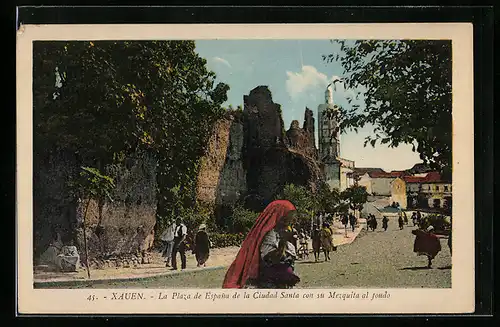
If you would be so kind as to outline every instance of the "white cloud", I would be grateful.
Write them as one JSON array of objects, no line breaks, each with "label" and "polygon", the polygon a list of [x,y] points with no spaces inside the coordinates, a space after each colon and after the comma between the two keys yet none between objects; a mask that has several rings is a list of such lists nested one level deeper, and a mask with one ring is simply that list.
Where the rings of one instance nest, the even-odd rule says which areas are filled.
[{"label": "white cloud", "polygon": [[[309,98],[319,91],[323,93],[330,82],[336,79],[340,79],[340,76],[333,76],[329,78],[326,74],[320,72],[313,66],[305,65],[300,72],[293,72],[287,71],[286,89],[292,100],[296,101],[300,98],[307,97]],[[334,97],[339,95],[344,96],[348,93],[342,83],[335,83]]]},{"label": "white cloud", "polygon": [[212,60],[217,63],[220,63],[228,67],[228,68],[232,68],[232,67],[229,62],[225,59],[220,57],[213,57]]}]

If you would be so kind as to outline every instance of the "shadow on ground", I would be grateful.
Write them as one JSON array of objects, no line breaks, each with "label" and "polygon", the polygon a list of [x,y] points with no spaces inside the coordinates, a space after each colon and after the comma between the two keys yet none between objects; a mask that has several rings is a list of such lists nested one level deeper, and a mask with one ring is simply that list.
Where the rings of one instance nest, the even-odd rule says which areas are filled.
[{"label": "shadow on ground", "polygon": [[399,269],[400,270],[423,270],[432,269],[426,266],[421,266],[423,267],[407,267]]}]

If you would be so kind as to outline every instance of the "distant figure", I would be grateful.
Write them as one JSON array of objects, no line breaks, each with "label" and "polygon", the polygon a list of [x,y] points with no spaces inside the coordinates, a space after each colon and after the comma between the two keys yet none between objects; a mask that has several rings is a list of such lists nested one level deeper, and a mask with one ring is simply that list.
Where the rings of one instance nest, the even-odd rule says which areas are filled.
[{"label": "distant figure", "polygon": [[433,233],[434,229],[434,226],[429,226],[425,231],[420,229],[414,230],[412,232],[416,237],[414,244],[414,251],[419,255],[423,255],[427,256],[428,260],[428,268],[432,268],[432,261],[435,257],[441,250],[441,245],[439,240],[437,236]]},{"label": "distant figure", "polygon": [[341,221],[344,226],[345,229],[347,229],[347,225],[349,221],[348,215],[347,214],[343,214],[342,217]]},{"label": "distant figure", "polygon": [[321,239],[320,230],[317,224],[314,224],[311,234],[312,243],[312,247],[315,259],[315,261],[318,261],[321,247]]},{"label": "distant figure", "polygon": [[183,224],[181,219],[177,219],[176,224],[176,229],[175,233],[173,249],[172,258],[172,270],[177,270],[177,253],[179,253],[181,258],[181,269],[186,269],[186,255],[185,253],[186,249],[186,245],[187,227]]},{"label": "distant figure", "polygon": [[309,253],[308,242],[308,237],[304,231],[302,229],[299,234],[299,249],[297,250],[297,254],[301,259],[304,257],[308,257]]},{"label": "distant figure", "polygon": [[403,215],[404,223],[406,225],[408,225],[409,222],[408,217],[406,213],[406,211],[402,211]]},{"label": "distant figure", "polygon": [[414,226],[418,225],[417,224],[417,217],[416,212],[413,212],[411,217],[413,225]]},{"label": "distant figure", "polygon": [[175,233],[176,227],[175,222],[174,222],[168,226],[167,227],[163,232],[160,237],[160,238],[165,244],[164,249],[162,253],[166,267],[170,267],[170,265],[172,254],[174,242]]},{"label": "distant figure", "polygon": [[326,261],[330,260],[330,256],[329,254],[333,249],[334,245],[333,244],[333,238],[332,240],[333,235],[329,225],[327,222],[324,222],[320,233],[321,246],[322,246],[325,256],[325,261]]},{"label": "distant figure", "polygon": [[201,224],[197,233],[194,239],[193,254],[194,252],[197,262],[197,267],[206,266],[206,261],[208,260],[210,252],[210,241],[209,236],[206,230],[206,224]]},{"label": "distant figure", "polygon": [[420,212],[420,211],[417,210],[416,213],[417,224],[420,228],[422,221],[422,216]]},{"label": "distant figure", "polygon": [[378,226],[378,222],[375,216],[375,215],[372,214],[371,217],[371,225],[372,231],[375,231],[376,230]]},{"label": "distant figure", "polygon": [[383,216],[382,223],[382,227],[384,230],[385,231],[387,230],[388,226],[389,218],[388,220],[387,216]]},{"label": "distant figure", "polygon": [[350,214],[349,217],[349,222],[351,226],[353,232],[355,231],[356,221],[356,217],[352,214]]},{"label": "distant figure", "polygon": [[404,220],[402,216],[402,212],[400,210],[398,213],[398,224],[401,231],[404,227]]},{"label": "distant figure", "polygon": [[371,214],[368,214],[367,218],[366,216],[366,230],[369,231],[371,227]]}]

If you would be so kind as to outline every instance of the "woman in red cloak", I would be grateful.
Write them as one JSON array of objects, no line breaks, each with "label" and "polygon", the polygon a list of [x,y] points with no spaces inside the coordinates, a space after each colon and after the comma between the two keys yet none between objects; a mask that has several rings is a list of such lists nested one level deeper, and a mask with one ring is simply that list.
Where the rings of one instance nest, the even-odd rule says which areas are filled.
[{"label": "woman in red cloak", "polygon": [[416,236],[414,244],[414,251],[419,255],[423,255],[427,256],[428,260],[428,268],[432,268],[432,261],[441,250],[441,245],[439,240],[437,236],[433,233],[434,229],[434,226],[429,226],[425,231],[419,229],[411,231]]},{"label": "woman in red cloak", "polygon": [[223,284],[223,288],[243,288],[251,285],[270,288],[291,287],[301,280],[293,272],[293,260],[295,256],[295,250],[290,242],[293,236],[291,226],[296,216],[296,208],[292,203],[286,200],[277,200],[270,203],[258,217],[254,225],[247,235],[234,261],[227,271]]}]

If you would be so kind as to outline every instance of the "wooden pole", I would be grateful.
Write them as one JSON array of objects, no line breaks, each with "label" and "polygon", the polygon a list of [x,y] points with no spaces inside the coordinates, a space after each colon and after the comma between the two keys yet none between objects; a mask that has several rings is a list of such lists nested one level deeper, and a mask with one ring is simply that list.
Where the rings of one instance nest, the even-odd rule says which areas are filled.
[{"label": "wooden pole", "polygon": [[86,217],[88,209],[90,205],[90,201],[92,201],[89,199],[86,206],[83,218],[83,231],[84,243],[84,247],[86,262],[86,267],[89,280],[91,278],[90,271],[89,263],[88,250],[87,244],[86,229]]}]

